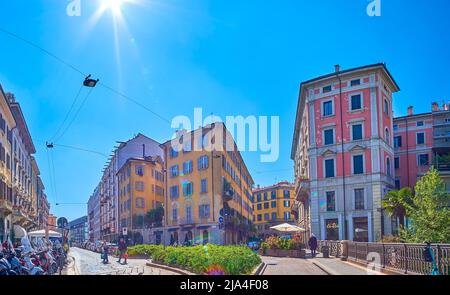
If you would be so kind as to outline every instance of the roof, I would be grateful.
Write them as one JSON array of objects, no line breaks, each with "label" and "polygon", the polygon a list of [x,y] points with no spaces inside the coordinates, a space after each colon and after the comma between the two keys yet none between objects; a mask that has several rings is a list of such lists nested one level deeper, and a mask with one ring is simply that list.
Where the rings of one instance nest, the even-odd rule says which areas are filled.
[{"label": "roof", "polygon": [[419,117],[432,116],[432,113],[430,112],[426,112],[428,113],[424,113],[409,115],[407,115],[399,117],[394,117],[393,119],[394,123],[396,121],[408,119],[414,119]]},{"label": "roof", "polygon": [[33,142],[25,119],[19,103],[17,102],[12,102],[10,103],[12,112],[17,125],[20,131],[20,134],[24,143],[30,154],[32,154],[36,153],[36,150]]},{"label": "roof", "polygon": [[252,190],[253,193],[255,193],[263,191],[271,190],[276,188],[285,187],[289,187],[294,188],[294,184],[286,181],[284,182],[280,182],[276,184],[274,184],[270,186],[263,187],[257,188]]},{"label": "roof", "polygon": [[361,71],[365,71],[371,69],[381,69],[386,75],[386,76],[391,82],[395,92],[400,90],[400,88],[392,76],[387,68],[385,63],[377,63],[353,68],[345,70],[324,75],[302,82],[300,85],[297,108],[295,124],[293,138],[291,150],[291,159],[294,159],[295,155],[298,138],[301,116],[303,113],[304,105],[303,92],[303,88],[308,85],[339,76],[340,77],[351,74]]},{"label": "roof", "polygon": [[128,158],[126,161],[118,171],[116,174],[116,175],[120,173],[127,164],[128,163],[134,161],[150,163],[155,165],[157,163],[161,163],[159,164],[163,165],[163,161],[161,157],[159,156],[147,156],[149,157],[141,158],[136,157]]},{"label": "roof", "polygon": [[85,223],[88,221],[88,217],[87,216],[83,216],[83,217],[78,218],[68,223],[69,228],[70,227],[75,226],[80,224]]}]

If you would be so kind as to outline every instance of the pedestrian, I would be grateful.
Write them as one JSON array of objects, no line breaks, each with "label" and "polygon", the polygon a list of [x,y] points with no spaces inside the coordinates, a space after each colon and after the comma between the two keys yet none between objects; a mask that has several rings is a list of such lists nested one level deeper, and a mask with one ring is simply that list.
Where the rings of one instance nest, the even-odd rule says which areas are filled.
[{"label": "pedestrian", "polygon": [[308,243],[311,250],[312,257],[315,257],[316,255],[317,243],[317,239],[315,235],[313,234],[312,233]]},{"label": "pedestrian", "polygon": [[120,253],[119,256],[119,260],[116,262],[120,263],[123,256],[124,260],[125,258],[125,263],[123,264],[127,264],[127,258],[126,254],[127,250],[127,245],[124,239],[125,238],[120,238],[119,245],[118,243],[118,248]]},{"label": "pedestrian", "polygon": [[109,251],[109,247],[107,243],[106,242],[105,240],[103,243],[102,251],[103,249],[102,254],[103,262],[104,264],[108,264],[109,262],[108,255]]}]

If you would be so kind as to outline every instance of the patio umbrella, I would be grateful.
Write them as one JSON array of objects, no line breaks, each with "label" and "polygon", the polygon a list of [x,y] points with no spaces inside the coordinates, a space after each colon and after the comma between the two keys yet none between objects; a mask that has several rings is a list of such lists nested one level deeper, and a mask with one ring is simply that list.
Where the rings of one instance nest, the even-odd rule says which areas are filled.
[{"label": "patio umbrella", "polygon": [[20,239],[26,237],[27,237],[27,235],[26,230],[22,227],[18,225],[14,225],[14,234],[16,239]]},{"label": "patio umbrella", "polygon": [[297,232],[304,231],[306,230],[302,228],[297,226],[286,223],[271,227],[271,229],[272,229],[283,232]]}]

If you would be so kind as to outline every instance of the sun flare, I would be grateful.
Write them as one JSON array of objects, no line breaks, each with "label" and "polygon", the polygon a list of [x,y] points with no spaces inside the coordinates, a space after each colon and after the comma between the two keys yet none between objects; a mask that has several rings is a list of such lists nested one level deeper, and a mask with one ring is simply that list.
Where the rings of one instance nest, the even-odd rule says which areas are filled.
[{"label": "sun flare", "polygon": [[108,9],[115,15],[120,15],[121,13],[122,4],[126,1],[124,0],[102,0],[102,8],[100,9],[104,10]]}]

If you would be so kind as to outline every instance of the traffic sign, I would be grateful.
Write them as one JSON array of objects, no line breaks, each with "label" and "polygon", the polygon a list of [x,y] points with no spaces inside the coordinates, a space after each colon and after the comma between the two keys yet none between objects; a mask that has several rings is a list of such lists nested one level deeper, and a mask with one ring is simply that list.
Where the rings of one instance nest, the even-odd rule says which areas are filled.
[{"label": "traffic sign", "polygon": [[221,216],[220,215],[219,219],[218,219],[220,224],[222,224],[224,222],[224,218]]},{"label": "traffic sign", "polygon": [[125,228],[122,228],[122,233],[125,237],[127,234],[127,227],[123,227]]},{"label": "traffic sign", "polygon": [[58,217],[57,224],[58,228],[66,228],[68,226],[68,222],[66,218],[64,217],[60,217],[59,219]]}]

